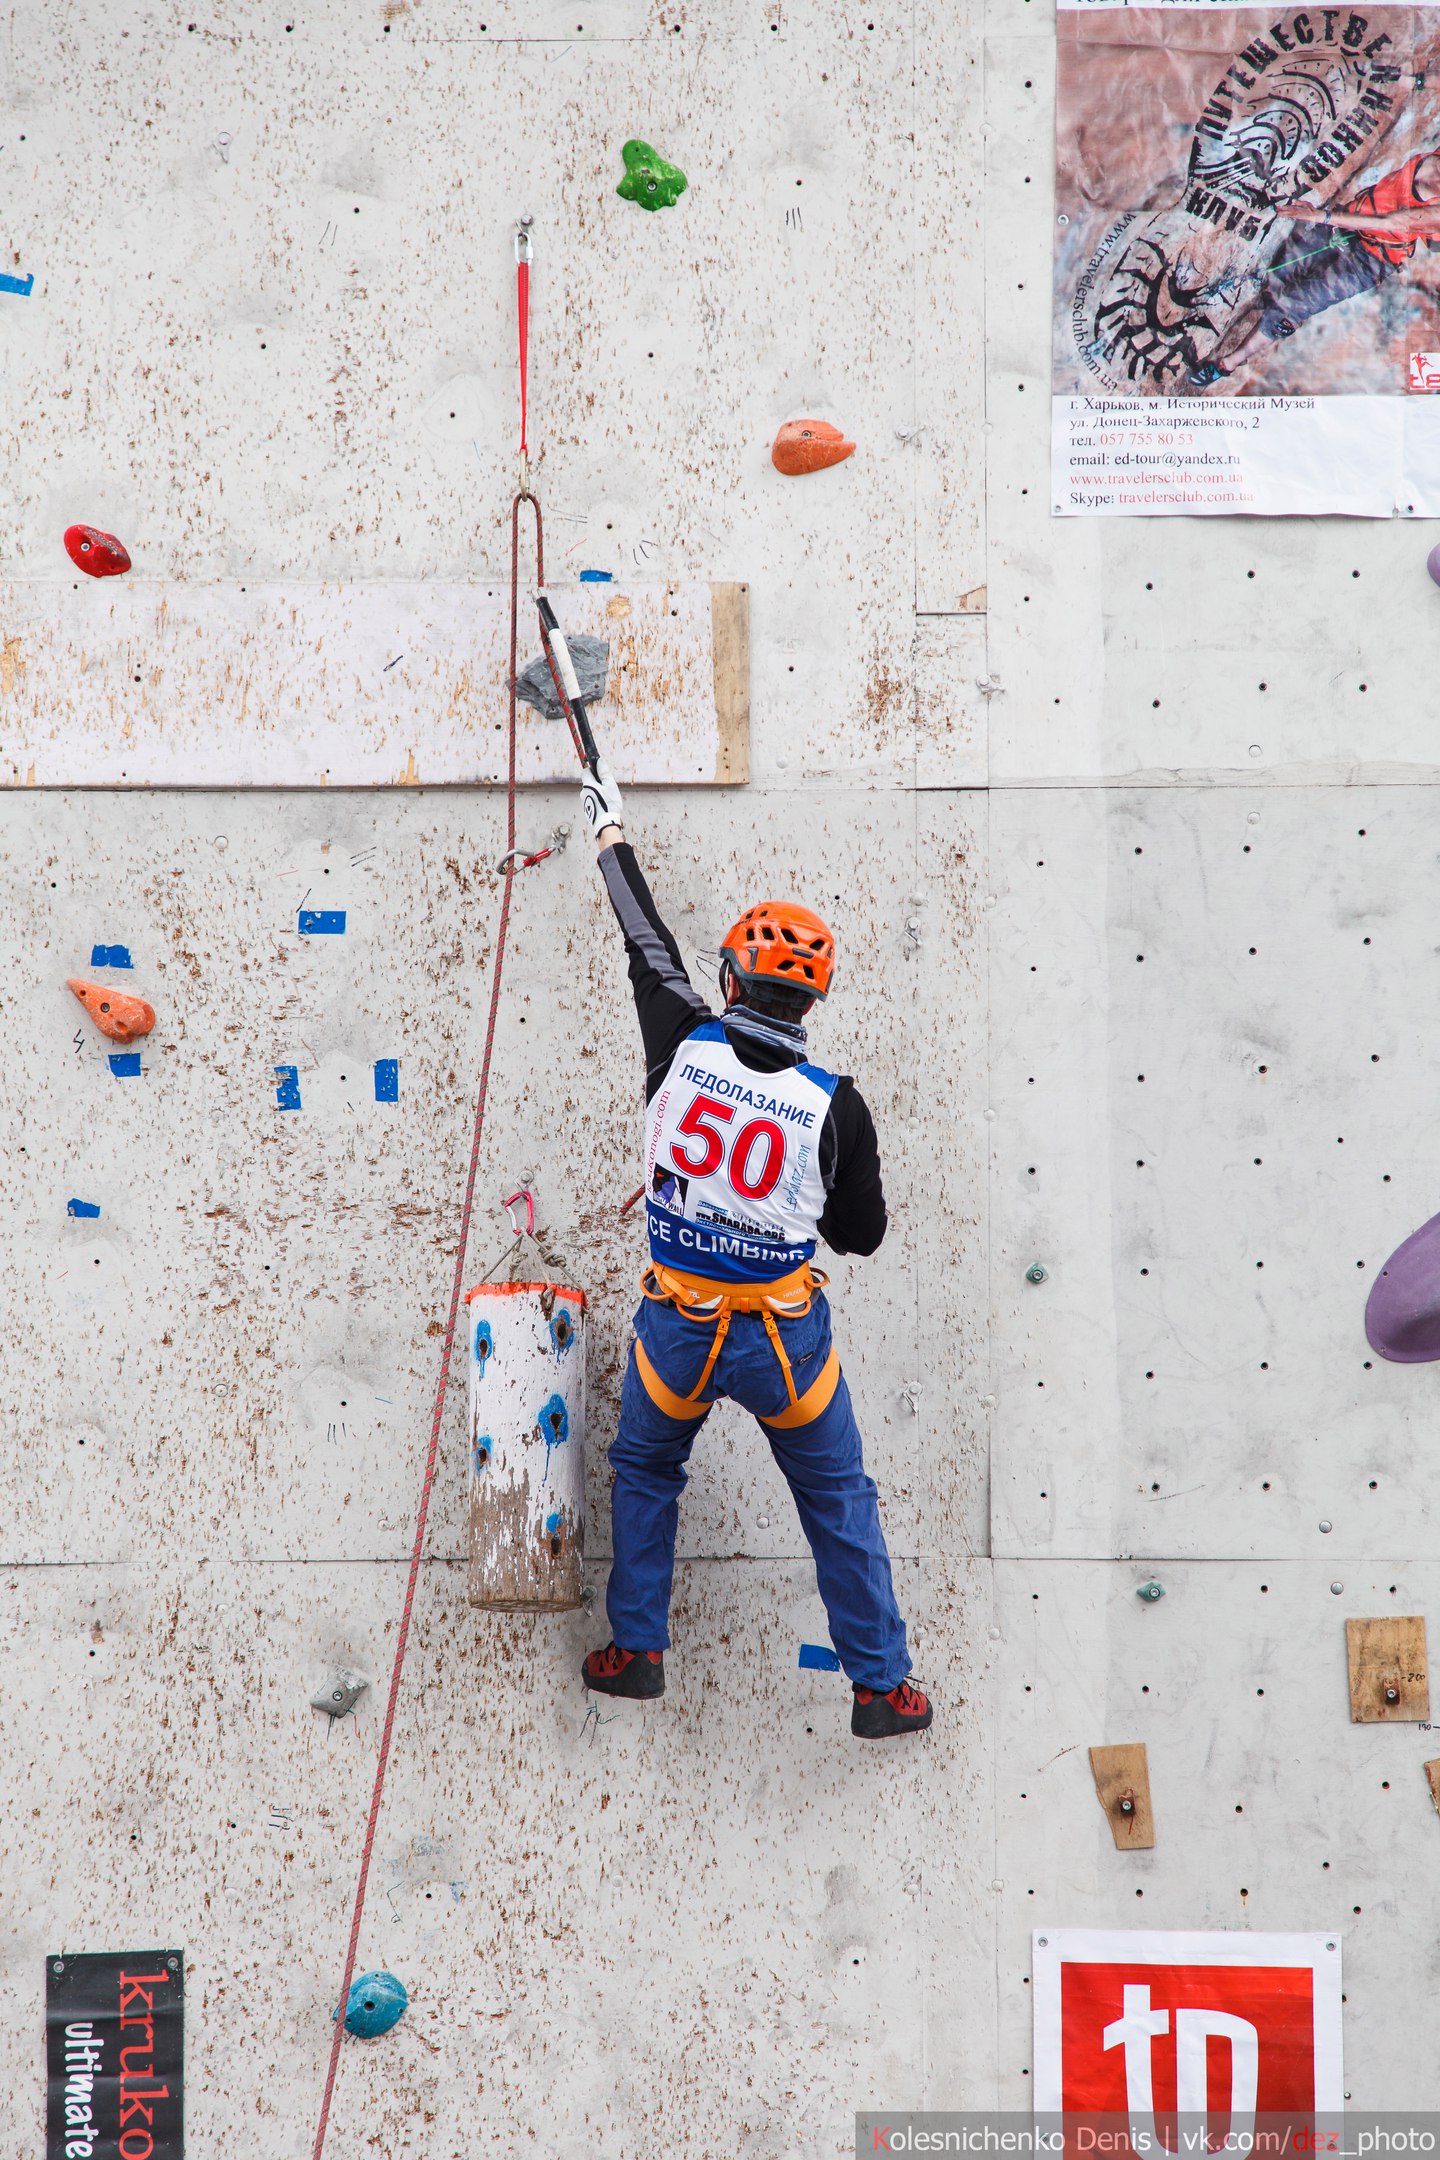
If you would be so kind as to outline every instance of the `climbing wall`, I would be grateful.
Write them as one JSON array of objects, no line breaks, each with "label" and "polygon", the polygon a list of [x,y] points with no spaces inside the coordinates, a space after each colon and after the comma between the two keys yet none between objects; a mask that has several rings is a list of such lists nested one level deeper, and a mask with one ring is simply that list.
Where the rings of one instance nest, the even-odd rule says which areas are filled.
[{"label": "climbing wall", "polygon": [[[832,1299],[935,1732],[894,1751],[852,1742],[844,1682],[798,1662],[826,1627],[788,1497],[754,1428],[723,1410],[706,1427],[684,1504],[667,1698],[589,1712],[575,1670],[604,1610],[527,1620],[466,1604],[467,1365],[459,1347],[360,1959],[403,1976],[413,2008],[386,2038],[345,2046],[329,2150],[445,2160],[528,2148],[557,2160],[816,2160],[850,2151],[856,2108],[1028,2106],[1033,1926],[1332,1930],[1345,1946],[1347,2085],[1358,2105],[1430,2100],[1436,2040],[1427,1927],[1407,1895],[1440,1840],[1416,1724],[1350,1724],[1343,1620],[1435,1610],[1430,1370],[1376,1360],[1360,1325],[1374,1270],[1440,1203],[1430,1081],[1433,593],[1413,525],[1051,522],[1048,429],[1053,21],[1042,2],[690,0],[188,0],[117,11],[86,0],[29,0],[0,21],[4,265],[34,287],[1,295],[0,745],[5,1015],[3,1718],[0,2078],[21,2160],[42,2154],[45,1958],[162,1941],[185,1949],[190,2150],[311,2153],[443,1333],[499,906],[503,791],[427,783],[427,725],[491,772],[497,688],[395,671],[377,624],[475,627],[507,587],[517,419],[512,223],[535,218],[530,440],[557,606],[578,621],[585,569],[649,590],[749,587],[749,784],[680,769],[677,701],[638,714],[630,831],[698,979],[740,899],[794,891],[834,924],[844,968],[815,1051],[859,1078],[879,1127],[893,1227],[875,1260],[832,1264]],[[589,1591],[605,1580],[609,1436],[638,1274],[638,1049],[619,942],[566,786],[538,765],[518,809],[526,849],[572,834],[519,879],[468,1275],[501,1259],[517,1184],[590,1298]],[[232,789],[234,685],[208,643],[258,590],[298,595],[265,660],[272,701],[294,665],[312,700]],[[47,787],[46,742],[83,742],[91,715],[109,756],[140,736],[174,760],[174,786]],[[1156,1848],[1116,1851],[1086,1749],[1147,1744]],[[64,987],[76,973],[154,1003],[156,1028],[119,1062]],[[858,447],[834,470],[782,478],[769,445],[800,414],[833,420]],[[127,632],[60,544],[77,521],[125,540]],[[614,193],[630,136],[684,168],[688,191],[653,216]],[[383,698],[393,751],[362,786],[310,785]],[[293,628],[329,606],[352,641],[339,674]],[[376,1684],[333,1725],[309,1699],[339,1666]]]}]

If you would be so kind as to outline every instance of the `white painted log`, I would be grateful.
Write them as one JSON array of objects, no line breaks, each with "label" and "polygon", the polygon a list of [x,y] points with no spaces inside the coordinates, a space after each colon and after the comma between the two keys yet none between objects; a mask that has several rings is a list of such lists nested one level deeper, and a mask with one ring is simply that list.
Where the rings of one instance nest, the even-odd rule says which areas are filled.
[{"label": "white painted log", "polygon": [[582,1601],[587,1303],[584,1292],[549,1282],[482,1285],[468,1294],[471,1379],[471,1446],[469,1532],[469,1602],[493,1609],[572,1609]]}]

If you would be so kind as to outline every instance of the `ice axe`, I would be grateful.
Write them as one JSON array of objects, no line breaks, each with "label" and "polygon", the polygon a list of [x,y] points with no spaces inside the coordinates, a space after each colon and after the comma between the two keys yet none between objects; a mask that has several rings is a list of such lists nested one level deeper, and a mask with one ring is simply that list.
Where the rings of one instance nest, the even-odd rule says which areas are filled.
[{"label": "ice axe", "polygon": [[542,591],[536,595],[540,622],[541,642],[580,760],[598,777],[599,754],[570,652],[548,596]]}]

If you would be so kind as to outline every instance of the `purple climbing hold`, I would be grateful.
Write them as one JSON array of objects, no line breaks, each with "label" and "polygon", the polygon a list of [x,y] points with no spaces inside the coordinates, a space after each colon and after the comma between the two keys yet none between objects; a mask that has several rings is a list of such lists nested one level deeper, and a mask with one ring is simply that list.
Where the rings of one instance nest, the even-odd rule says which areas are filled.
[{"label": "purple climbing hold", "polygon": [[1427,569],[1431,578],[1435,583],[1440,584],[1440,543],[1430,551],[1427,560]]},{"label": "purple climbing hold", "polygon": [[1394,1251],[1376,1278],[1366,1305],[1365,1326],[1368,1341],[1377,1354],[1390,1361],[1412,1363],[1440,1360],[1440,1217],[1433,1217]]}]

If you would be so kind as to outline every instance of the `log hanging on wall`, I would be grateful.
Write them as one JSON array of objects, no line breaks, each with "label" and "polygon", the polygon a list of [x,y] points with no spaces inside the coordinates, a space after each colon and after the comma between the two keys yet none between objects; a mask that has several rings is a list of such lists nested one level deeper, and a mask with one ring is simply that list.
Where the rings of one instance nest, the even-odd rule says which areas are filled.
[{"label": "log hanging on wall", "polygon": [[1348,1619],[1346,1633],[1351,1722],[1426,1722],[1430,1717],[1425,1625],[1424,1617],[1396,1615],[1366,1619]]},{"label": "log hanging on wall", "polygon": [[1089,1757],[1097,1795],[1109,1821],[1114,1844],[1118,1850],[1154,1849],[1156,1842],[1149,1786],[1147,1753],[1144,1742],[1090,1748]]},{"label": "log hanging on wall", "polygon": [[494,1610],[570,1610],[580,1605],[583,1584],[584,1468],[586,1408],[585,1293],[544,1281],[479,1286],[467,1295],[470,1328],[471,1428],[469,1544],[469,1601]]}]

